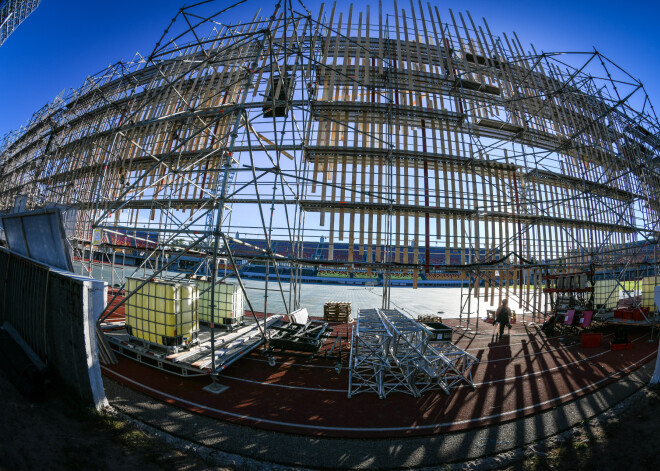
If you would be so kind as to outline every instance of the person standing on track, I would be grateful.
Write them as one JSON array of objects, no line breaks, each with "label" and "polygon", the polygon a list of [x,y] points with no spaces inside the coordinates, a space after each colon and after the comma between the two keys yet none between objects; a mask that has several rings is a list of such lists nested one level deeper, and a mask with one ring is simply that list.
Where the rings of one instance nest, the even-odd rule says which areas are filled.
[{"label": "person standing on track", "polygon": [[506,297],[502,302],[495,315],[495,323],[493,324],[499,325],[499,338],[501,339],[504,333],[505,326],[511,328],[510,320],[511,312],[508,306],[508,300]]}]

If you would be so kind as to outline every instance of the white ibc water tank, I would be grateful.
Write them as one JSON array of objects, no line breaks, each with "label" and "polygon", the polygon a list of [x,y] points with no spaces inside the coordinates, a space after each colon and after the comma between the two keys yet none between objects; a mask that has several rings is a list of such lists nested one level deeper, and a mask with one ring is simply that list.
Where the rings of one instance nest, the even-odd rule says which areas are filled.
[{"label": "white ibc water tank", "polygon": [[146,280],[128,277],[126,283],[126,289],[128,293],[136,291],[125,303],[126,327],[130,336],[155,345],[170,347],[175,347],[188,343],[196,338],[199,329],[198,318],[198,304],[199,298],[197,286],[189,282],[174,281],[158,279],[151,279],[138,289]]},{"label": "white ibc water tank", "polygon": [[660,285],[660,276],[650,276],[642,279],[642,296],[641,305],[648,308],[652,311],[655,311],[654,292],[655,286]]},{"label": "white ibc water tank", "polygon": [[619,298],[619,287],[616,280],[596,280],[594,288],[594,305],[596,309],[603,307],[607,309],[613,309],[617,307]]},{"label": "white ibc water tank", "polygon": [[203,322],[209,323],[213,320],[215,324],[234,325],[243,321],[244,313],[244,295],[238,284],[231,283],[216,283],[215,288],[214,302],[216,307],[215,314],[212,320],[211,299],[211,281],[198,280],[197,283],[200,292],[199,313],[199,319]]}]

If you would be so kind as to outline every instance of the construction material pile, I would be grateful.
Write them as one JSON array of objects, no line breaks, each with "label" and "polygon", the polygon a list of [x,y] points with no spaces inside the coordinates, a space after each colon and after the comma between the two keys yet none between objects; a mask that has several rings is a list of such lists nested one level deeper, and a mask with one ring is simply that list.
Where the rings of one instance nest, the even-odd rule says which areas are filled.
[{"label": "construction material pile", "polygon": [[442,317],[438,315],[428,314],[424,315],[419,315],[417,319],[419,322],[423,323],[427,322],[442,323]]},{"label": "construction material pile", "polygon": [[328,302],[324,304],[324,320],[331,322],[348,322],[350,318],[351,314],[351,303],[347,302]]}]

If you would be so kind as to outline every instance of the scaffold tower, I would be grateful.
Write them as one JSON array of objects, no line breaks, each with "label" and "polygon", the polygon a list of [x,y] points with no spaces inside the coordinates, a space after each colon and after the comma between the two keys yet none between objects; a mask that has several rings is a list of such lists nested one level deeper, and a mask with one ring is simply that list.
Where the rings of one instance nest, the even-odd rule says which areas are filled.
[{"label": "scaffold tower", "polygon": [[41,0],[0,0],[0,47],[18,26],[39,6]]}]

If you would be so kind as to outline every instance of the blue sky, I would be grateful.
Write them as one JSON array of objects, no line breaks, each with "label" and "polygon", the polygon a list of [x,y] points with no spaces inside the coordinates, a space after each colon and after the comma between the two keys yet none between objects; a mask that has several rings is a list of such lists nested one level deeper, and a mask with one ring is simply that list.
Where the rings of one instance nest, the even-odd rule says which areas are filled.
[{"label": "blue sky", "polygon": [[[43,0],[40,6],[13,34],[0,48],[0,136],[23,125],[35,111],[55,98],[61,91],[79,87],[88,76],[121,59],[130,60],[136,51],[148,54],[182,4],[183,0],[84,1],[80,0]],[[626,2],[606,0],[596,1],[573,1],[557,0],[553,2],[515,1],[452,0],[433,3],[447,20],[449,7],[455,12],[469,10],[476,22],[485,16],[494,34],[516,31],[524,46],[533,43],[538,51],[591,51],[595,47],[643,83],[660,114],[660,25],[660,1]],[[252,16],[257,7],[270,14],[272,2],[249,0],[231,13],[239,20]],[[230,3],[218,0],[210,9],[221,9]],[[315,11],[320,2],[306,1],[306,6]],[[399,8],[409,9],[409,0],[398,1]],[[384,10],[392,10],[390,2],[384,1]],[[377,10],[377,2],[371,2],[373,12]]]}]

